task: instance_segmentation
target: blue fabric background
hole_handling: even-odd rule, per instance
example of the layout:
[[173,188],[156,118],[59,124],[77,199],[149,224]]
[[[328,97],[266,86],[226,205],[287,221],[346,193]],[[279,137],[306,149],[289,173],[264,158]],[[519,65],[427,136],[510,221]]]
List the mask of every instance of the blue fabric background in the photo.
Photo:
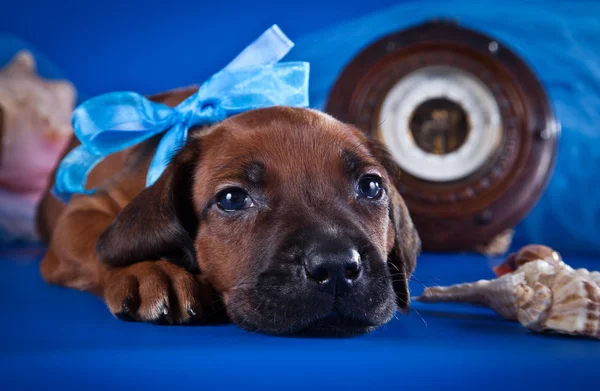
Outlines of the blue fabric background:
[[290,58],[302,58],[312,63],[311,104],[321,107],[332,85],[343,66],[366,45],[376,39],[397,30],[435,18],[456,19],[463,25],[485,33],[508,45],[530,65],[537,74],[549,95],[557,117],[562,126],[558,160],[555,173],[547,190],[538,204],[517,228],[514,247],[533,242],[547,244],[563,252],[600,254],[600,242],[597,238],[600,227],[600,195],[597,170],[600,166],[600,34],[600,3],[591,1],[442,1],[428,0],[406,2],[397,6],[300,38]]
[[[517,245],[527,242],[545,243],[565,252],[600,253],[600,243],[596,238],[600,222],[600,193],[597,189],[596,170],[600,162],[600,132],[596,127],[600,113],[600,3],[592,1],[401,1],[373,0],[354,5],[338,0],[323,1],[309,0],[297,3],[259,1],[247,2],[232,0],[225,7],[215,2],[158,1],[154,0],[120,2],[116,0],[100,2],[66,0],[55,6],[40,0],[27,0],[11,4],[0,13],[0,32],[9,33],[31,43],[52,60],[78,88],[82,99],[101,93],[116,90],[132,90],[142,93],[151,93],[201,81],[224,65],[245,45],[273,23],[277,23],[298,45],[286,59],[306,59],[312,63],[311,88],[312,105],[318,107],[322,104],[338,72],[360,49],[379,36],[431,18],[457,18],[463,24],[493,36],[509,46],[525,59],[537,73],[550,96],[562,129],[558,162],[554,177],[539,204],[519,226],[515,240]],[[0,63],[7,61],[7,50],[0,39]]]

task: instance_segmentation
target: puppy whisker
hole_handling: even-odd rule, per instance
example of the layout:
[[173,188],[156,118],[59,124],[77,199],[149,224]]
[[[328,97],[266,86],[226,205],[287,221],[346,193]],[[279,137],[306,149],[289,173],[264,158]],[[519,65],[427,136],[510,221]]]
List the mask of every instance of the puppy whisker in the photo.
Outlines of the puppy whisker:
[[418,279],[413,275],[410,278],[411,281],[415,280],[414,281],[419,283],[420,284],[425,288],[427,288],[427,287],[423,282]]
[[423,322],[425,326],[425,328],[428,328],[428,324],[427,323],[423,317],[415,308],[410,308],[413,310],[414,310],[421,319]]

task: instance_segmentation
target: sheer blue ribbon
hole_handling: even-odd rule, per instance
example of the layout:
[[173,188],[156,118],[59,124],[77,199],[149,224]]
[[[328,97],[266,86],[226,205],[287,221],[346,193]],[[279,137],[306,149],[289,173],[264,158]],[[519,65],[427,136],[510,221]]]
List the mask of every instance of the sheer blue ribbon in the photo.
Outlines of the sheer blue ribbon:
[[279,62],[294,45],[275,24],[244,50],[229,64],[202,84],[197,92],[173,108],[151,101],[137,93],[129,92],[117,92],[101,95],[83,103],[75,109],[72,119],[74,132],[81,144],[66,155],[58,167],[55,184],[52,191],[55,196],[66,203],[74,193],[93,194],[97,189],[85,189],[88,174],[107,156],[135,145],[153,136],[164,132],[148,171],[146,185],[150,186],[158,179],[175,153],[184,145],[191,127],[219,122],[231,115],[254,109],[273,106],[308,107],[308,86],[309,64],[305,62]]

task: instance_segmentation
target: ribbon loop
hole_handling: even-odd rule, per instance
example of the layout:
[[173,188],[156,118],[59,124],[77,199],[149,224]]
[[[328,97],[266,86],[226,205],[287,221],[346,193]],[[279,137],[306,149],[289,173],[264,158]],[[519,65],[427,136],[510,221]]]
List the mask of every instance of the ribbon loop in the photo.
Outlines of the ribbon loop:
[[162,131],[173,124],[177,118],[175,110],[167,106],[153,102],[136,93],[130,92],[116,92],[98,96],[83,103],[75,109],[72,118],[72,123],[75,135],[79,140],[91,153],[99,155],[107,155],[130,147]]
[[151,101],[135,92],[119,92],[104,94],[86,101],[75,109],[72,120],[75,135],[83,144],[68,153],[58,167],[53,194],[66,203],[73,193],[92,194],[96,189],[86,190],[85,186],[88,174],[106,156],[138,144],[155,135],[166,132],[159,143],[147,175],[147,186],[152,185],[160,176],[173,155],[184,145],[190,128],[219,122],[232,115],[254,109],[273,106],[308,107],[308,86],[309,64],[304,62],[279,62],[294,45],[275,25],[240,53],[232,62],[201,85],[198,91],[173,108]]

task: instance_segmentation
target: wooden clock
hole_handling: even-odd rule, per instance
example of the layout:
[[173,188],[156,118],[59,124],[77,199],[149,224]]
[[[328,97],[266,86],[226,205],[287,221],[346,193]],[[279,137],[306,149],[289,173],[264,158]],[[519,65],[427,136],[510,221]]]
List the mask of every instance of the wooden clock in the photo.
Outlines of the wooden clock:
[[397,185],[407,204],[423,242],[423,249],[431,251],[464,251],[503,252],[507,246],[506,235],[526,215],[539,199],[551,175],[555,161],[559,128],[544,90],[532,70],[510,49],[497,40],[448,21],[432,21],[379,39],[356,56],[340,74],[328,98],[325,111],[341,120],[352,123],[376,137],[386,145],[400,169]]

